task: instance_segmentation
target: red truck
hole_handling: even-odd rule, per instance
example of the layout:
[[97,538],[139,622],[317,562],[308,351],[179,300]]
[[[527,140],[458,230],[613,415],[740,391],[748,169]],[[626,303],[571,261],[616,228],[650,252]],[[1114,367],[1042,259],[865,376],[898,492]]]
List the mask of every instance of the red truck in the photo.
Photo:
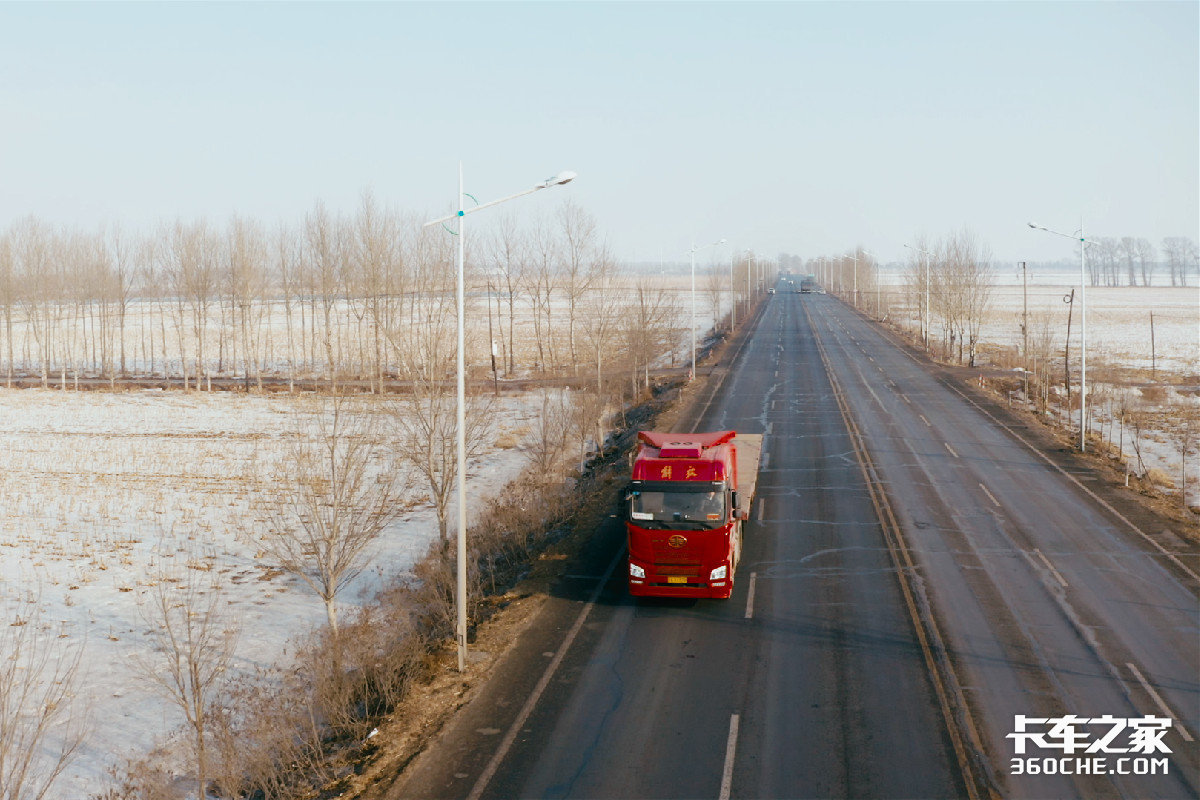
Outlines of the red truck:
[[638,433],[639,443],[632,471],[632,481],[625,493],[629,562],[629,590],[635,596],[706,598],[729,598],[742,545],[742,522],[747,519],[755,488],[763,436],[725,431],[705,433],[666,433],[642,431]]

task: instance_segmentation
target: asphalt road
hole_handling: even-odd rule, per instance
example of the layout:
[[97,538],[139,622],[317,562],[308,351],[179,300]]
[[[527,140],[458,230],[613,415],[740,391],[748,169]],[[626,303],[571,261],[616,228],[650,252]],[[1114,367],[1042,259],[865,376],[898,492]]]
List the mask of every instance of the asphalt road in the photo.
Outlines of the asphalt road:
[[[721,797],[1195,797],[1198,788],[1196,743],[1184,739],[1200,729],[1200,609],[1186,561],[1171,561],[909,355],[839,302],[821,295],[773,296],[719,389],[686,427],[764,433],[764,464],[731,600],[636,603],[625,593],[621,528],[615,518],[497,671],[496,678],[388,797],[716,798]],[[1162,740],[1171,752],[1166,775],[1019,776],[1011,774],[1013,715],[1137,718],[1168,713],[1177,723]],[[906,568],[896,541],[916,562]]]

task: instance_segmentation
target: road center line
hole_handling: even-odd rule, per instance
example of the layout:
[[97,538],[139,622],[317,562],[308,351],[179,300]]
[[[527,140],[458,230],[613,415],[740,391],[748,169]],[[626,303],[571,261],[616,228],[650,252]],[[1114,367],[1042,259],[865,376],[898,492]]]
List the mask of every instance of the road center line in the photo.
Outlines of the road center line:
[[752,619],[755,594],[757,573],[751,571],[749,580],[747,602],[745,613],[745,619]]
[[1042,562],[1064,588],[1070,586],[1061,574],[1045,556],[1040,550],[1035,548],[1034,552]]
[[959,456],[949,444],[950,443],[944,443],[946,449],[950,452],[952,456],[958,458]]
[[919,414],[920,418],[927,427],[931,427],[931,423],[929,421],[923,414]]
[[734,762],[739,726],[739,715],[735,713],[731,717],[729,732],[727,742],[720,792],[719,796],[720,800],[729,800],[731,793]]
[[1127,663],[1127,666],[1135,677],[1165,715],[1173,720],[1173,725],[1179,732],[1181,736],[1186,742],[1190,742],[1194,741],[1192,736],[1183,725],[1179,722],[1179,718],[1174,714],[1161,697],[1150,685],[1137,667],[1132,663]]
[[510,727],[498,748],[477,780],[468,796],[468,800],[478,800],[494,775],[549,684],[551,679],[582,627],[591,610],[595,605],[599,595],[617,566],[623,559],[625,552],[622,548],[616,554],[598,583],[534,689]]
[[999,502],[983,483],[979,483],[980,487],[996,507],[1000,507],[1001,505]]

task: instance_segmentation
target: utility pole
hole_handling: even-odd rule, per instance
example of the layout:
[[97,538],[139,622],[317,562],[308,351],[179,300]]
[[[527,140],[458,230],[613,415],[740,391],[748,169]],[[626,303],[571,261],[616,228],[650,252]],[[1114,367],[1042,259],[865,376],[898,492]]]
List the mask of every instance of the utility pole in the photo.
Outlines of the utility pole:
[[1022,324],[1023,344],[1022,354],[1023,362],[1024,392],[1026,403],[1029,399],[1028,382],[1028,368],[1029,364],[1028,347],[1028,315],[1027,292],[1027,269],[1026,262],[1022,261],[1020,265],[1022,273],[1023,283],[1023,320]]
[[1155,338],[1154,315],[1153,309],[1150,312],[1150,339],[1152,355],[1152,380],[1156,381],[1156,359]]

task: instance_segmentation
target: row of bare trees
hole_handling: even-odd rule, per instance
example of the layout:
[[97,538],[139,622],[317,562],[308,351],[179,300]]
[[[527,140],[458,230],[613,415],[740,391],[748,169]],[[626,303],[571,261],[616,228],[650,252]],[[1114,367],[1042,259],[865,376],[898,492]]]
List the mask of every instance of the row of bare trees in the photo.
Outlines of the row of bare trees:
[[[53,227],[32,216],[0,232],[0,373],[10,384],[15,375],[37,375],[44,385],[86,377],[158,376],[182,379],[185,388],[210,388],[213,377],[236,377],[252,387],[268,379],[366,380],[377,391],[388,377],[409,378],[435,354],[421,352],[429,337],[415,333],[453,292],[453,239],[439,228],[423,230],[413,216],[385,209],[368,193],[354,214],[339,217],[318,203],[298,225],[269,230],[254,220],[236,217],[220,228],[205,221],[178,221],[147,235],[131,235],[119,229],[90,233]],[[621,278],[591,214],[568,201],[550,215],[522,225],[516,217],[500,217],[491,235],[472,239],[468,253],[468,360],[473,376],[482,378],[492,364],[501,375],[579,375],[594,368],[599,375],[621,365],[632,375],[661,358],[682,325],[677,302],[650,279]]]
[[828,291],[841,297],[853,305],[875,311],[881,302],[881,285],[878,263],[874,256],[858,246],[850,253],[810,259],[807,268]]
[[1186,237],[1165,237],[1160,246],[1161,260],[1153,244],[1145,237],[1127,237],[1113,238],[1099,237],[1088,241],[1086,264],[1090,284],[1094,286],[1138,286],[1151,286],[1160,266],[1166,269],[1171,286],[1187,286],[1189,274],[1195,274],[1200,256],[1200,250],[1193,239]]
[[941,349],[949,357],[955,358],[958,363],[974,366],[981,334],[991,303],[994,278],[990,249],[966,228],[933,242],[919,237],[906,265],[905,282],[911,305],[918,308],[924,338],[927,344],[933,343],[935,322],[941,333]]

